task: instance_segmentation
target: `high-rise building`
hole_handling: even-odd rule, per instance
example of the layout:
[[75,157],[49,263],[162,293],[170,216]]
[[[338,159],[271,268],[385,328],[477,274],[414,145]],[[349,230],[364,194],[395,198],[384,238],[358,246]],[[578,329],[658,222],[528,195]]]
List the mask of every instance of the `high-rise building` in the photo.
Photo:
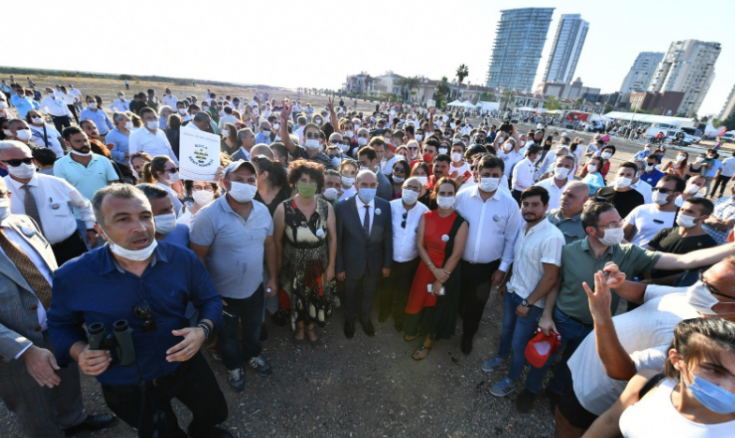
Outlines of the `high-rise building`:
[[498,23],[495,40],[489,66],[486,85],[491,88],[514,89],[518,91],[531,91],[540,60],[554,8],[523,8],[502,11],[501,19]]
[[664,53],[658,52],[640,52],[633,65],[624,80],[620,90],[621,94],[629,94],[635,92],[643,92],[647,90],[660,63],[664,57]]
[[589,23],[581,18],[580,14],[563,14],[558,26],[553,45],[552,51],[545,69],[544,78],[545,83],[567,84],[571,83],[586,37],[589,27]]
[[676,91],[684,93],[684,97],[676,113],[688,116],[695,115],[699,109],[714,78],[714,65],[721,51],[721,43],[694,40],[674,41],[665,56],[658,66],[648,91]]
[[725,104],[718,117],[718,120],[723,121],[731,116],[735,110],[735,85],[729,95]]

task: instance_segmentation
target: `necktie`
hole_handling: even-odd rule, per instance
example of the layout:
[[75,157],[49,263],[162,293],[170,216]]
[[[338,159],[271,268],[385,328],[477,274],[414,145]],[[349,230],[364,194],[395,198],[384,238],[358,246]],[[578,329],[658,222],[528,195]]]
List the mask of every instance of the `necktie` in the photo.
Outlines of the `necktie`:
[[25,184],[20,187],[25,191],[24,206],[26,215],[30,217],[37,223],[43,235],[43,227],[40,219],[40,215],[38,209],[35,198],[32,191],[30,189],[32,187],[27,184]]
[[369,205],[365,205],[365,211],[363,227],[365,231],[368,236],[370,235],[370,218],[369,211],[370,207]]
[[47,311],[51,303],[52,291],[51,286],[31,260],[22,250],[10,241],[2,230],[0,230],[0,246],[11,261],[12,261],[38,297]]

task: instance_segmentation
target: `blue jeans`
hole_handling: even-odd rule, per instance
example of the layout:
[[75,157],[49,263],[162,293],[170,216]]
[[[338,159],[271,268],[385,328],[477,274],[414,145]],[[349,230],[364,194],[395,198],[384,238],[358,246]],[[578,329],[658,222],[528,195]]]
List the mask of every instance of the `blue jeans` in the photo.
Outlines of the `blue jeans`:
[[514,381],[518,381],[527,362],[525,356],[525,349],[528,342],[533,336],[538,323],[543,313],[543,309],[533,305],[529,308],[529,312],[526,317],[519,317],[516,313],[516,308],[520,305],[523,300],[519,295],[508,291],[505,295],[504,300],[504,310],[501,339],[498,356],[503,359],[508,359],[512,347],[513,354],[508,373],[508,377]]
[[[573,320],[557,308],[554,308],[552,317],[559,333],[562,337],[562,343],[560,348],[563,348],[562,361],[557,367],[552,378],[549,382],[548,389],[557,394],[563,394],[567,382],[571,382],[571,374],[567,364],[569,359],[583,340],[593,329],[591,326],[587,327]],[[541,388],[541,384],[550,364],[553,363],[556,355],[551,355],[543,367],[539,369],[532,366],[528,375],[526,383],[526,388],[533,393],[538,393]]]
[[[261,351],[260,338],[265,300],[264,290],[262,284],[251,297],[243,299],[223,298],[227,305],[223,307],[224,314],[225,325],[218,333],[219,348],[223,363],[228,370],[242,368],[245,361],[260,355]],[[238,344],[237,333],[239,320],[241,321],[242,329],[242,345]]]

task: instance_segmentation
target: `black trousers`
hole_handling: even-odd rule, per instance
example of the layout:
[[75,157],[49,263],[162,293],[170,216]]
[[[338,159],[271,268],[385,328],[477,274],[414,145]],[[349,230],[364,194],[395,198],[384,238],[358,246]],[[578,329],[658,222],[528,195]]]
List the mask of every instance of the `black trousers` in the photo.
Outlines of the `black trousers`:
[[395,321],[405,321],[405,310],[413,281],[420,259],[418,256],[416,259],[406,262],[393,262],[390,276],[385,281],[385,287],[378,290],[379,304],[379,311],[381,315],[385,315],[392,314]]
[[[345,295],[344,312],[346,321],[354,322],[359,314],[361,321],[365,323],[369,320],[372,310],[378,281],[378,277],[373,277],[365,274],[362,278],[357,279],[345,278]],[[358,293],[362,294],[358,307]]]
[[[138,436],[142,438],[158,437],[177,438],[187,438],[187,434],[179,428],[176,416],[171,406],[171,400],[175,398],[181,401],[193,414],[193,419],[188,428],[188,436],[206,438],[216,425],[225,421],[228,415],[228,406],[212,371],[201,353],[197,353],[189,361],[182,363],[177,371],[154,382],[146,382],[144,391],[140,385],[120,386],[102,385],[103,395],[110,410],[129,425],[138,428]],[[164,419],[156,412],[165,414]]]
[[711,195],[716,198],[716,193],[719,186],[720,192],[719,196],[722,197],[724,193],[725,189],[726,186],[728,182],[732,177],[733,176],[729,176],[719,175],[716,180],[715,183],[714,187],[712,190]]
[[87,247],[84,239],[76,229],[67,239],[52,246],[52,250],[55,256],[58,266],[61,267],[66,262],[81,255],[87,251]]
[[68,108],[71,113],[75,119],[77,124],[79,124],[79,119],[76,108],[74,105],[67,105]]
[[61,132],[62,134],[63,128],[72,126],[71,125],[71,124],[69,116],[52,116],[52,120],[56,129],[60,134]]
[[462,271],[461,282],[460,309],[462,309],[463,325],[463,338],[472,338],[476,333],[483,315],[484,309],[492,288],[491,281],[492,274],[500,267],[500,260],[482,264],[475,264],[462,260],[461,265]]

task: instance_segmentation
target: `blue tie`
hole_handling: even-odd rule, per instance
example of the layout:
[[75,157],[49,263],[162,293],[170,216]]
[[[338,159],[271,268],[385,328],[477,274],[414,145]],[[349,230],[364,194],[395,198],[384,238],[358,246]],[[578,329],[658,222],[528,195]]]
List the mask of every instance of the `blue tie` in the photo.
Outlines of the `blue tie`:
[[370,221],[369,210],[370,206],[369,205],[365,205],[365,213],[363,227],[367,235],[369,236],[370,232]]

